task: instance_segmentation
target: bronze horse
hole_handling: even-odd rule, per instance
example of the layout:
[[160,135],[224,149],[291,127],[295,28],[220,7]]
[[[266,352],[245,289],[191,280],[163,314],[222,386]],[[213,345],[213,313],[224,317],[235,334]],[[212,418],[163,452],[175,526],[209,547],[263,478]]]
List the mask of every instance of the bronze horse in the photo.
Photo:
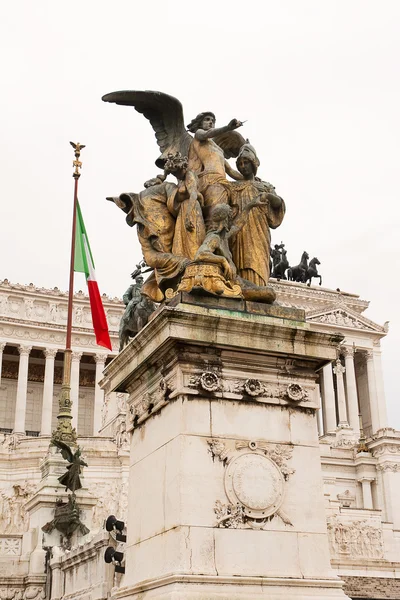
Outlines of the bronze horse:
[[306,275],[308,267],[308,261],[309,257],[308,252],[304,251],[301,258],[299,265],[293,267],[289,267],[287,273],[287,277],[289,281],[301,282],[305,283],[306,279]]
[[321,264],[318,258],[314,257],[310,262],[306,272],[305,281],[310,288],[312,278],[319,278],[319,284],[321,287],[322,283],[322,278],[320,274],[318,273],[316,265],[320,265]]

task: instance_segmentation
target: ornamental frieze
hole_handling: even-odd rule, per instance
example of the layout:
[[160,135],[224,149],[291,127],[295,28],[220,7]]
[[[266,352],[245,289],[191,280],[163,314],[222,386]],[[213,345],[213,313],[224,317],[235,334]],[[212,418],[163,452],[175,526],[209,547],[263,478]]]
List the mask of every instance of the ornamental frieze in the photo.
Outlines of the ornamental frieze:
[[255,378],[250,378],[241,380],[237,379],[225,379],[220,374],[215,371],[208,370],[198,374],[189,376],[187,387],[208,393],[225,392],[239,395],[245,398],[254,399],[261,398],[279,398],[293,403],[304,402],[308,402],[310,394],[308,390],[300,384],[296,382],[278,384],[263,382]]
[[224,478],[224,485],[227,501],[216,500],[214,510],[216,517],[216,527],[262,529],[268,521],[277,515],[287,525],[293,525],[282,509],[285,492],[285,483],[295,471],[288,466],[293,450],[292,445],[272,444],[254,440],[242,440],[235,443],[215,438],[207,439],[210,455],[222,461],[225,467]]

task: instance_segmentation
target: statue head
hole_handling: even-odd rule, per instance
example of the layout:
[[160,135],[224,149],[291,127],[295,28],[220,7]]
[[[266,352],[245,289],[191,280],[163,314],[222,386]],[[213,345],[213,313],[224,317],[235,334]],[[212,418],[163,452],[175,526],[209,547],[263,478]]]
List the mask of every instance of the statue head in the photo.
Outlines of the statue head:
[[187,126],[188,132],[195,133],[199,128],[207,130],[213,128],[215,125],[216,119],[214,113],[209,111],[207,112],[203,112],[198,114]]
[[142,285],[144,280],[143,276],[141,275],[137,275],[135,279],[137,284],[138,284]]
[[[256,152],[254,148],[250,143],[246,142],[241,148],[236,162],[237,167],[240,173],[246,178],[250,175],[256,175],[260,162],[257,156]],[[249,172],[251,168],[252,172]]]
[[210,214],[208,226],[208,230],[211,230],[219,232],[223,231],[224,229],[229,230],[230,226],[230,221],[232,220],[233,214],[231,207],[227,204],[217,204],[211,209]]

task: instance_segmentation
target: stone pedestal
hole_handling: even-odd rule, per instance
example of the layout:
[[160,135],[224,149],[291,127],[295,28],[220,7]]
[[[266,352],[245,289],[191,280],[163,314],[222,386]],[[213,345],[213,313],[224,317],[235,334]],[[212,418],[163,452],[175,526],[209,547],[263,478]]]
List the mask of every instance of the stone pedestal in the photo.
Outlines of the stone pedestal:
[[191,297],[180,295],[170,304],[160,308],[150,322],[106,369],[102,385],[116,391],[128,392],[132,434],[130,460],[129,503],[125,560],[126,572],[113,598],[183,600],[282,599],[290,596],[300,599],[345,598],[341,582],[331,570],[324,508],[316,416],[318,401],[315,371],[336,357],[336,341],[326,334],[311,332],[302,311],[232,300],[202,298],[196,305]]

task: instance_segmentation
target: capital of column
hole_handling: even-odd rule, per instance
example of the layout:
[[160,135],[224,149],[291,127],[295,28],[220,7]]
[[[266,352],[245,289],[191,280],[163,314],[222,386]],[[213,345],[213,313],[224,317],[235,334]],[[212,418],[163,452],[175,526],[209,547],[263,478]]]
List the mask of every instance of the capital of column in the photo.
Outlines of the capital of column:
[[372,360],[374,358],[374,354],[373,350],[367,350],[365,353],[365,357],[366,361]]
[[356,349],[352,346],[345,346],[341,348],[341,354],[345,357],[349,357],[354,358],[355,350]]
[[83,352],[72,351],[72,353],[71,357],[73,362],[79,362],[81,360],[83,353]]
[[32,346],[19,345],[18,348],[19,354],[22,356],[29,356],[30,353],[32,349]]
[[51,348],[47,348],[43,350],[43,352],[46,358],[55,358],[58,351],[57,349]]
[[371,482],[375,481],[375,477],[360,476],[356,478],[358,483],[366,482],[373,483]]
[[0,352],[1,354],[4,350],[6,346],[6,342],[1,342],[0,345]]
[[342,376],[346,369],[345,368],[341,363],[340,360],[336,360],[336,363],[334,367],[333,368],[333,373],[334,371],[335,375],[339,375],[340,373]]
[[104,365],[108,355],[99,353],[95,355],[94,354],[94,359],[97,365],[98,364],[102,364]]

